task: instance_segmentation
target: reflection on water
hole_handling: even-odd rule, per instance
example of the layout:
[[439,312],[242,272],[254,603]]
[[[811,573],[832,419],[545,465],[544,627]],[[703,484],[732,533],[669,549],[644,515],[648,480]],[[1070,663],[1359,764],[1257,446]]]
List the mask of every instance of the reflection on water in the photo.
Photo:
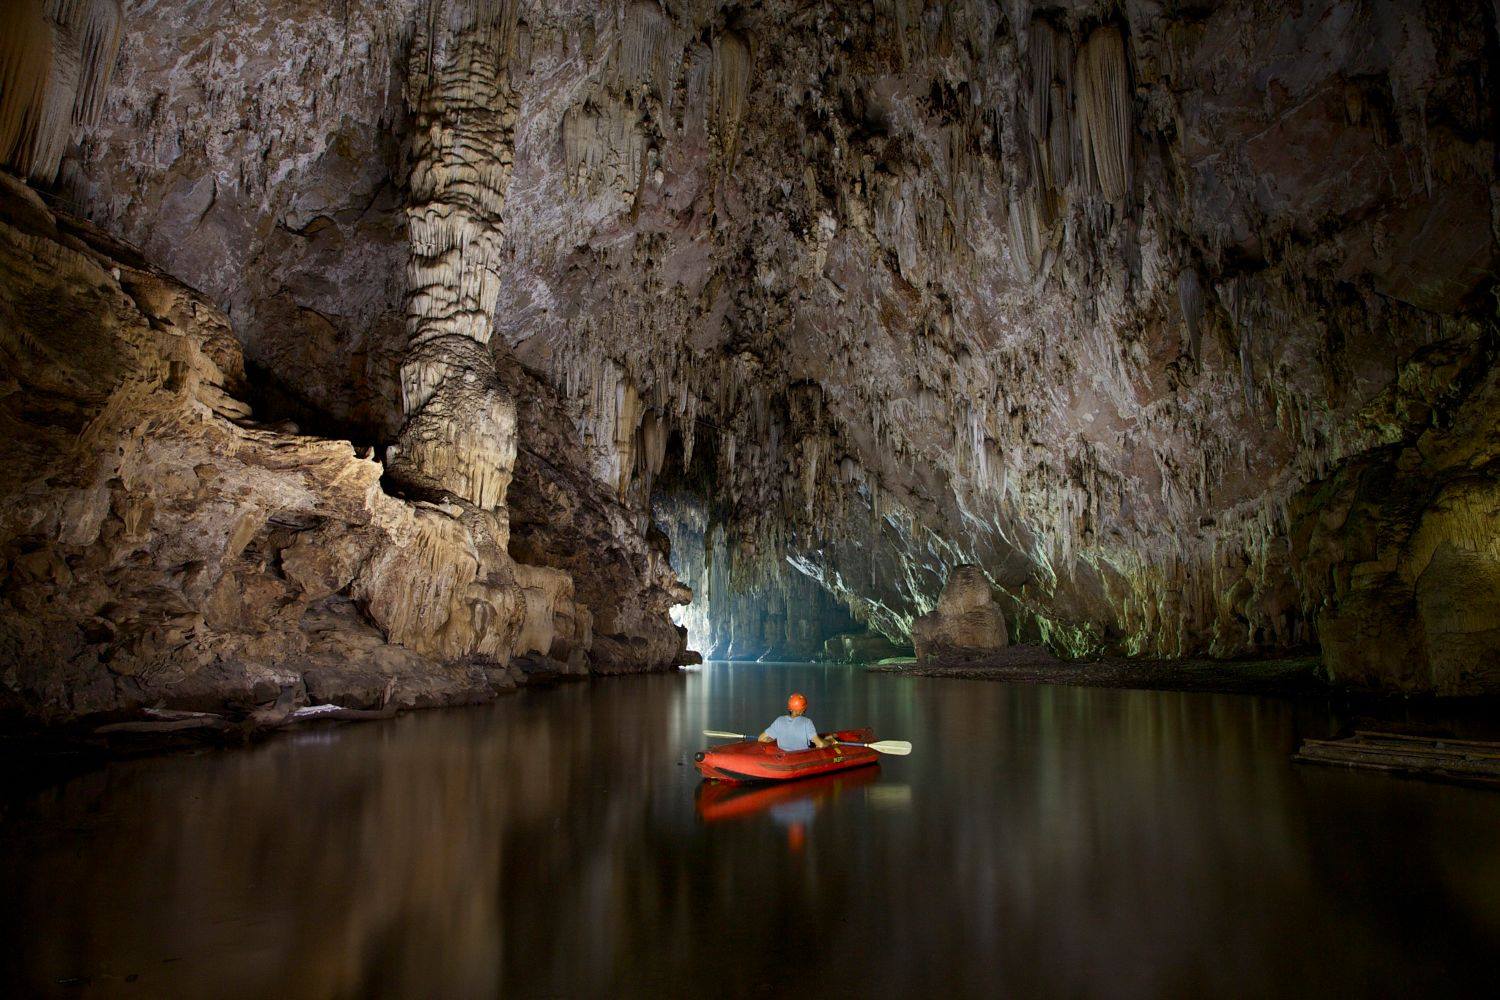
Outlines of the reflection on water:
[[[484,708],[415,714],[387,723],[317,730],[239,751],[122,762],[42,790],[11,793],[0,816],[0,974],[27,994],[167,996],[603,996],[623,993],[908,996],[926,994],[1088,996],[1446,994],[1487,980],[1500,943],[1500,795],[1289,764],[1297,732],[1325,732],[1331,720],[1287,703],[1243,697],[1036,687],[867,675],[852,667],[713,665],[696,674],[611,680],[521,695]],[[755,731],[776,715],[789,689],[805,691],[821,728],[873,724],[878,736],[913,740],[915,754],[787,791],[703,789],[690,763],[703,728]]]
[[[738,785],[709,781],[701,782],[696,793],[697,812],[700,819],[709,823],[747,819],[766,814],[786,830],[788,849],[795,853],[801,851],[806,841],[807,829],[822,806],[875,782],[879,776],[878,766],[866,766],[852,770],[781,783]],[[888,785],[882,791],[910,790],[904,786]],[[893,801],[889,794],[876,800]]]

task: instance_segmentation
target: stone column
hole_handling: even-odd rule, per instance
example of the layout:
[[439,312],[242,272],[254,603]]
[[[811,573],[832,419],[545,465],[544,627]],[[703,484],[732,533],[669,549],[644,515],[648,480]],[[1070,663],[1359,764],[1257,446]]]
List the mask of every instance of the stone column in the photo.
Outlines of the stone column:
[[504,235],[501,212],[512,167],[516,105],[508,70],[516,17],[516,0],[431,0],[416,29],[409,58],[406,97],[414,122],[409,148],[410,174],[407,211],[411,257],[406,308],[410,344],[401,371],[402,403],[407,422],[387,456],[393,477],[419,489],[451,493],[481,509],[502,513],[516,453],[516,406],[499,383],[490,345],[498,288],[497,268]]

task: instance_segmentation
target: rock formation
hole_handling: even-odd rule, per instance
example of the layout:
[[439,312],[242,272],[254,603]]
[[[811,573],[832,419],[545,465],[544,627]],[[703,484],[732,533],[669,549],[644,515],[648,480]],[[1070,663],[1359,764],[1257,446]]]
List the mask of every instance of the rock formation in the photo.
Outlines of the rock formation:
[[310,438],[255,424],[238,396],[244,383],[239,350],[223,314],[210,303],[89,228],[55,217],[25,187],[2,177],[5,197],[0,232],[0,341],[3,345],[4,430],[20,447],[5,468],[0,553],[7,566],[0,615],[7,699],[42,717],[80,715],[167,701],[179,707],[272,700],[285,688],[299,688],[308,698],[363,704],[380,697],[391,677],[404,704],[467,698],[512,683],[504,667],[525,611],[518,589],[485,578],[480,569],[504,556],[485,523],[451,507],[397,502],[379,490],[380,467],[343,443]]
[[934,610],[917,618],[914,624],[913,638],[918,660],[979,658],[997,652],[1008,645],[1008,635],[1003,611],[994,601],[990,582],[981,567],[970,565],[955,567],[944,586]]
[[1346,463],[1299,496],[1292,509],[1292,548],[1303,587],[1318,598],[1318,632],[1327,669],[1334,680],[1349,685],[1462,695],[1500,690],[1500,663],[1494,654],[1500,635],[1500,485],[1494,477],[1494,462],[1500,454],[1500,382],[1491,345],[1462,350],[1439,344],[1405,372],[1391,404],[1416,415],[1421,432]]
[[517,433],[514,401],[499,388],[494,352],[489,349],[500,288],[496,275],[504,234],[502,214],[511,167],[515,112],[507,68],[515,30],[515,6],[508,0],[451,5],[448,18],[420,20],[408,54],[407,102],[413,117],[407,202],[409,253],[406,311],[410,343],[401,371],[401,394],[406,423],[387,455],[394,476],[409,485],[454,495],[501,518],[513,469]]
[[[572,575],[563,568],[517,563],[506,549],[505,521],[489,510],[452,500],[403,502],[381,489],[382,466],[348,445],[258,423],[240,398],[245,382],[240,350],[222,311],[89,226],[56,216],[25,186],[0,175],[0,428],[18,446],[0,479],[0,653],[3,657],[3,706],[44,718],[67,718],[157,705],[205,710],[277,700],[350,706],[442,704],[484,698],[516,685],[513,657],[531,654],[552,660],[559,672],[661,668],[682,659],[682,637],[666,619],[668,606],[687,599],[659,555],[618,527],[628,514],[582,476],[567,498],[526,495],[522,510],[548,525],[526,548],[540,557],[573,541],[546,531],[623,538],[615,567]],[[546,391],[535,385],[525,397],[537,426],[563,436],[557,415],[544,413]],[[549,462],[551,440],[533,436],[526,464]]]
[[[248,359],[241,395],[261,418],[386,449],[393,501],[474,544],[473,611],[537,636],[514,595],[524,591],[564,624],[558,663],[589,643],[595,666],[669,662],[680,637],[664,616],[685,593],[669,566],[699,594],[680,620],[725,655],[803,654],[858,622],[906,644],[958,566],[981,566],[1013,638],[1070,654],[1239,656],[1321,644],[1334,677],[1357,687],[1452,693],[1495,690],[1497,570],[1490,379],[1497,333],[1496,14],[1491,4],[1438,9],[1412,0],[1311,0],[1294,9],[1235,0],[1206,4],[723,0],[353,0],[337,8],[307,0],[125,3],[8,6],[0,55],[0,140],[11,168],[193,288],[226,316]],[[467,650],[472,625],[413,641],[432,656]],[[448,628],[369,601],[402,634]]]

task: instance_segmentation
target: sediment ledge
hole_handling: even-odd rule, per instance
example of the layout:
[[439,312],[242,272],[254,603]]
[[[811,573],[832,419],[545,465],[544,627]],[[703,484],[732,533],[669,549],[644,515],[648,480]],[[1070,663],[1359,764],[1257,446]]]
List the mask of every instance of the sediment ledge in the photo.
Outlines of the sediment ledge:
[[982,658],[962,660],[935,659],[905,664],[879,664],[868,668],[874,671],[906,675],[1022,683],[1223,693],[1293,695],[1333,693],[1317,655],[1262,659],[1231,660],[1195,659],[1169,660],[1116,657],[1071,661],[1059,659],[1043,647],[1020,644]]

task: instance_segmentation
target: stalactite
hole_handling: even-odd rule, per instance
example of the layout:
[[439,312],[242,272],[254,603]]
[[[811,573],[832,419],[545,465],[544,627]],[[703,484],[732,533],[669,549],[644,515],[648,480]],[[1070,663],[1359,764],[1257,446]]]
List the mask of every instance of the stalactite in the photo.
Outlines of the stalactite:
[[738,148],[740,123],[744,115],[750,85],[751,51],[748,41],[741,35],[732,31],[727,31],[716,37],[714,45],[713,101],[717,129],[725,161],[732,167]]
[[566,183],[570,194],[593,195],[606,192],[622,204],[637,191],[641,178],[641,167],[646,158],[649,142],[643,131],[640,113],[631,105],[607,94],[567,110],[563,118],[562,131]]
[[1185,352],[1196,362],[1200,356],[1201,338],[1201,331],[1200,327],[1203,309],[1203,297],[1201,284],[1197,271],[1189,266],[1181,271],[1178,278],[1178,300],[1186,333]]
[[657,3],[645,0],[628,5],[623,14],[623,26],[619,38],[615,66],[616,79],[619,86],[626,90],[642,85],[661,96],[668,85],[671,65],[671,23]]
[[1007,223],[1010,240],[1009,247],[1018,272],[1025,281],[1034,280],[1042,270],[1046,247],[1046,233],[1038,193],[1034,191],[1025,191],[1010,201]]
[[121,0],[7,0],[0,12],[0,160],[25,176],[46,183],[56,176],[72,130],[95,123],[117,54],[123,19]]
[[52,58],[53,32],[49,22],[44,18],[42,0],[16,0],[0,7],[0,158],[21,173],[30,175],[38,159],[37,147]]
[[1132,101],[1124,40],[1118,27],[1106,26],[1095,30],[1078,52],[1074,73],[1083,154],[1095,189],[1109,201],[1120,202],[1127,196],[1131,187],[1133,120]]
[[103,96],[111,78],[123,24],[122,0],[51,0],[57,21],[69,29],[78,45],[80,56],[80,70],[72,112],[73,125],[90,125],[96,121],[103,102]]
[[1027,118],[1031,137],[1039,152],[1040,179],[1050,190],[1061,191],[1067,187],[1072,175],[1074,133],[1069,96],[1072,90],[1072,69],[1073,57],[1071,37],[1044,19],[1038,18],[1032,22],[1028,43],[1031,74],[1027,105]]

